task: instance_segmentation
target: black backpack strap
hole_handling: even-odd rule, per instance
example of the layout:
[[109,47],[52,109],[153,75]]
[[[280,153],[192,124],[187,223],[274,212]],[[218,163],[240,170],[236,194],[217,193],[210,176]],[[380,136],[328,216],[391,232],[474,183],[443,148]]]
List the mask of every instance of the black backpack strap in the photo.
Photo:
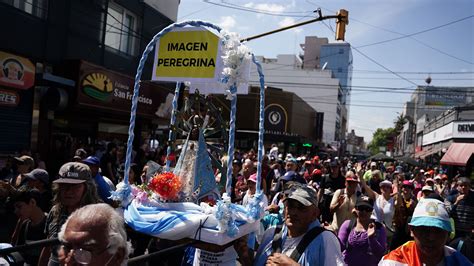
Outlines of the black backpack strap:
[[282,249],[282,237],[283,231],[282,229],[283,225],[281,224],[275,228],[274,237],[272,243],[272,254],[275,253],[281,253]]
[[310,231],[306,232],[302,239],[297,246],[295,250],[291,253],[290,257],[292,260],[297,262],[309,244],[320,234],[326,230],[322,227],[317,226],[313,228]]

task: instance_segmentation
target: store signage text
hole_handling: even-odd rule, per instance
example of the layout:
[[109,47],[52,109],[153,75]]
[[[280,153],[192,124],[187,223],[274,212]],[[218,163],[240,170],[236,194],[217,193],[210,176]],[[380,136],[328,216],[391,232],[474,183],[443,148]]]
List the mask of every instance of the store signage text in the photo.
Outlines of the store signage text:
[[[123,99],[130,100],[130,102],[134,94],[130,93],[130,88],[126,85],[119,82],[115,82],[114,85],[115,85],[114,92],[113,96],[116,97]],[[138,102],[150,105],[154,104],[153,103],[152,99],[148,98],[144,95],[140,95],[139,97],[138,95]]]
[[[115,97],[126,100],[131,101],[133,94],[131,91],[130,86],[122,83],[118,81],[112,81],[106,74],[102,73],[90,73],[83,79],[82,84],[84,93],[93,98],[105,102],[110,101],[111,97]],[[143,95],[138,96],[138,101],[145,104],[152,105],[153,103],[152,99],[148,98]]]
[[474,124],[458,124],[458,132],[474,132]]
[[454,121],[453,138],[460,138],[465,139],[470,138],[474,138],[474,121],[456,121],[455,123]]
[[474,138],[474,121],[454,121],[437,129],[433,131],[423,135],[422,145],[424,146],[430,144],[454,138]]
[[20,99],[19,95],[15,92],[6,91],[4,90],[0,90],[0,106],[9,106],[14,107],[18,105],[20,100]]

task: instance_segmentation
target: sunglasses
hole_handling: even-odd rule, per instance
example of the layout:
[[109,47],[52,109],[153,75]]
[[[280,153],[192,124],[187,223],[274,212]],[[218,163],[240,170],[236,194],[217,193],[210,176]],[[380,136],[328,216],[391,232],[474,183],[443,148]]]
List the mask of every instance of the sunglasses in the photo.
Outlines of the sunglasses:
[[359,211],[370,212],[374,211],[373,210],[373,208],[366,206],[360,206],[358,207],[355,208]]

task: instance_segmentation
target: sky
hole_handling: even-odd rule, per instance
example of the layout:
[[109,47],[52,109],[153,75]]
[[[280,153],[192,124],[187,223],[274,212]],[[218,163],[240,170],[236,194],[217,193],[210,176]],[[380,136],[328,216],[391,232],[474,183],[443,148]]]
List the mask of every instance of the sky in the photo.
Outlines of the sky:
[[[218,25],[227,30],[238,33],[242,37],[247,37],[311,19],[317,16],[312,12],[320,7],[323,16],[334,15],[340,9],[349,10],[349,24],[346,28],[345,41],[351,44],[353,57],[353,72],[352,91],[348,131],[355,130],[356,135],[363,136],[367,144],[371,139],[376,129],[392,127],[395,119],[403,110],[404,103],[409,100],[416,85],[426,85],[425,80],[430,75],[433,86],[474,86],[474,1],[470,0],[343,0],[269,0],[261,1],[239,0],[181,0],[178,11],[178,22],[192,19],[208,21]],[[255,55],[274,59],[279,54],[298,54],[302,52],[299,44],[304,43],[305,36],[325,37],[334,42],[335,19],[303,26],[250,41],[246,43]],[[407,88],[401,91],[392,88]],[[382,87],[375,91],[372,87]]]

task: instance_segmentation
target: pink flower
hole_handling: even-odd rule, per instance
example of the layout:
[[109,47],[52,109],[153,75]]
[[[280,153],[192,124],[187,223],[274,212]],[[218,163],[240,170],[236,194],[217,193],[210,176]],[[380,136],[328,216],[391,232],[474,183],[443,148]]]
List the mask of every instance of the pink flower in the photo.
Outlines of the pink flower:
[[149,201],[147,192],[143,191],[142,192],[141,190],[137,193],[136,198],[138,202],[143,204],[144,203],[150,202]]
[[132,189],[131,188],[131,193],[135,198],[141,190],[137,187],[132,185],[131,187]]

